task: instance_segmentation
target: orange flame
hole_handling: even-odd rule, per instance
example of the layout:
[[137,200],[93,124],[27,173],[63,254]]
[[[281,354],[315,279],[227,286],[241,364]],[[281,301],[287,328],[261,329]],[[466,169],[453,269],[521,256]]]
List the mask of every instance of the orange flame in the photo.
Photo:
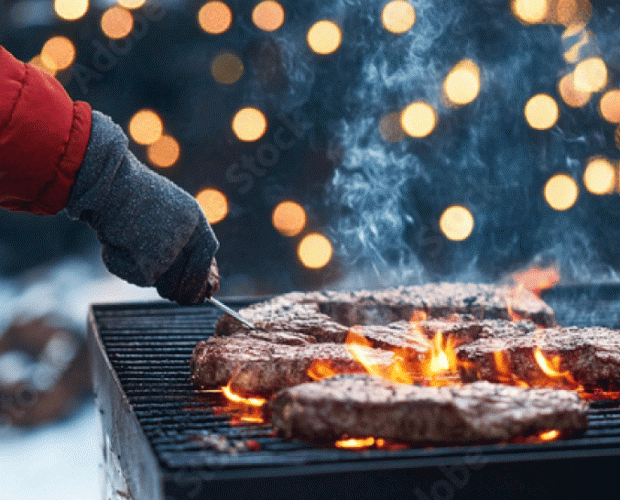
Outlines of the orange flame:
[[262,407],[266,403],[266,399],[258,397],[249,397],[247,398],[239,395],[233,392],[231,388],[229,384],[221,389],[224,395],[229,401],[233,403],[255,407]]
[[503,383],[525,387],[529,387],[528,383],[518,378],[512,371],[510,367],[510,362],[505,352],[503,351],[494,351],[493,353],[496,370],[498,374],[498,381]]
[[555,356],[550,359],[547,359],[539,348],[536,348],[534,352],[534,358],[544,374],[553,379],[565,379],[569,384],[576,385],[577,384],[570,372],[566,371],[560,372],[561,359],[560,356]]
[[325,360],[318,359],[313,361],[310,367],[307,371],[309,377],[316,381],[335,376],[339,373],[335,370],[333,368],[329,362]]
[[545,432],[541,432],[538,436],[540,440],[544,441],[548,441],[557,439],[560,435],[560,431],[556,429],[554,430],[547,431]]
[[551,265],[545,268],[534,266],[522,271],[515,272],[510,277],[516,285],[535,294],[540,297],[541,292],[552,287],[560,281],[560,278],[557,266]]
[[334,443],[335,446],[339,448],[353,449],[366,448],[373,446],[375,443],[375,437],[368,437],[366,438],[352,438],[339,440]]

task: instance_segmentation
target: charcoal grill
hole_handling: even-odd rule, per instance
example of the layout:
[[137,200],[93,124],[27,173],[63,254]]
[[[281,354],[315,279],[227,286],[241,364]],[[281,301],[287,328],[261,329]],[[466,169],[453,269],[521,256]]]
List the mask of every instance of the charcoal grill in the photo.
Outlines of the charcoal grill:
[[[189,357],[196,342],[211,335],[221,313],[209,305],[183,307],[166,303],[95,305],[90,310],[89,331],[98,412],[103,436],[104,498],[144,500],[183,499],[367,499],[388,498],[414,500],[429,499],[575,498],[605,494],[616,489],[620,452],[620,401],[593,402],[586,433],[557,441],[389,450],[375,449],[360,451],[321,447],[298,441],[288,441],[276,436],[267,424],[241,422],[219,394],[198,390],[189,383]],[[566,325],[566,312],[572,311],[570,304],[596,300],[591,288],[561,288],[545,297],[559,312],[558,321]],[[620,287],[603,297],[620,310]],[[233,307],[244,307],[250,301],[242,299],[227,299]],[[598,318],[598,324],[614,326],[609,318]],[[588,317],[589,324],[597,324],[597,318]]]

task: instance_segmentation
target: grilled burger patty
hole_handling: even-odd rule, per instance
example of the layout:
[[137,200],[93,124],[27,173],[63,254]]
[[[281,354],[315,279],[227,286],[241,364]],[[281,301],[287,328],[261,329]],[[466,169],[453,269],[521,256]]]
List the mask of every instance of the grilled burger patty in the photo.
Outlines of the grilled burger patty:
[[477,382],[463,386],[423,387],[393,383],[366,375],[342,375],[316,382],[306,383],[282,390],[267,405],[266,411],[277,432],[288,438],[296,437],[318,441],[370,436],[415,444],[435,443],[440,444],[465,443],[504,440],[552,429],[556,429],[568,434],[585,428],[588,405],[573,391],[542,389],[531,389],[486,382]]
[[[279,330],[292,330],[312,335],[325,341],[341,342],[346,335],[347,327],[355,325],[385,325],[402,320],[409,321],[415,312],[423,311],[431,318],[448,318],[454,314],[471,316],[477,319],[512,319],[512,312],[541,326],[555,326],[553,310],[536,296],[525,290],[515,292],[511,287],[485,284],[439,283],[371,291],[365,290],[349,292],[326,291],[322,292],[294,292],[281,295],[240,310],[240,314],[255,324],[258,328],[270,331]],[[224,316],[215,327],[218,335],[229,335],[244,328],[231,318]]]
[[547,360],[551,359],[555,356],[560,356],[561,362],[556,371],[561,372],[568,371],[578,384],[582,384],[585,388],[617,389],[620,382],[620,331],[601,327],[588,327],[584,328],[570,327],[563,328],[559,327],[533,331],[524,335],[514,336],[480,338],[457,348],[457,355],[460,359],[474,362],[477,370],[462,373],[463,378],[469,381],[478,379],[496,381],[502,379],[495,358],[495,352],[502,351],[509,366],[510,372],[520,379],[527,382],[539,380],[544,374],[533,356],[538,347]]

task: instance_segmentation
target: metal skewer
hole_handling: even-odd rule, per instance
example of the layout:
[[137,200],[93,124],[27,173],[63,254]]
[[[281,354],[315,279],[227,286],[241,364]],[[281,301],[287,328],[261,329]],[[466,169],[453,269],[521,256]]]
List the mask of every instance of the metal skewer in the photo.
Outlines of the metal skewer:
[[212,297],[205,299],[219,309],[230,316],[238,321],[246,327],[252,330],[256,329],[254,325],[245,319],[235,311],[223,303]]

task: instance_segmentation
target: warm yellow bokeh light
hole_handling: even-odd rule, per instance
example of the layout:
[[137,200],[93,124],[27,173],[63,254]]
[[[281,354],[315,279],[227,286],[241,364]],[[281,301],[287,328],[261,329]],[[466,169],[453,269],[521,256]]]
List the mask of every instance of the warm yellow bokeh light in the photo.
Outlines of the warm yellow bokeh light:
[[581,107],[588,103],[591,97],[591,92],[582,92],[575,89],[574,82],[574,77],[573,73],[567,73],[560,81],[558,85],[558,91],[563,101],[568,105],[572,107]]
[[551,128],[557,122],[559,115],[559,109],[555,100],[550,96],[546,94],[537,94],[528,100],[525,107],[524,112],[528,124],[533,128],[539,130],[543,130]]
[[146,0],[118,0],[117,3],[122,7],[124,7],[128,9],[137,9],[143,6],[146,2]]
[[57,72],[55,65],[50,66],[42,59],[41,55],[37,55],[31,59],[28,63],[37,68],[44,71],[51,76],[55,76]]
[[595,158],[590,160],[583,174],[583,181],[587,190],[593,194],[600,195],[608,194],[614,191],[616,183],[616,170],[611,162],[605,158]]
[[416,19],[414,7],[407,1],[403,0],[393,0],[386,4],[382,12],[382,22],[386,30],[396,34],[401,34],[409,30],[414,24]]
[[577,90],[584,92],[597,92],[603,89],[607,83],[608,74],[605,62],[601,58],[593,57],[584,60],[577,64],[574,70],[574,83]]
[[223,84],[232,84],[238,81],[244,73],[244,67],[243,63],[239,57],[229,52],[223,52],[214,58],[211,64],[211,74],[216,81]]
[[566,210],[572,207],[575,203],[578,197],[579,190],[577,184],[571,176],[564,174],[557,174],[550,178],[545,185],[544,190],[544,197],[548,204],[554,209],[560,211]]
[[122,7],[115,6],[108,9],[103,15],[101,19],[101,29],[106,36],[113,39],[120,39],[126,37],[132,31],[134,23],[133,16],[130,11]]
[[307,36],[307,43],[313,51],[319,54],[330,54],[337,50],[341,43],[342,39],[342,34],[339,26],[332,21],[326,20],[317,21],[308,31]]
[[248,107],[240,110],[236,113],[232,121],[232,130],[240,141],[252,142],[261,138],[265,132],[267,127],[267,121],[265,115],[258,109],[252,107]]
[[129,125],[129,133],[133,140],[139,144],[148,145],[155,143],[162,136],[163,130],[163,124],[161,118],[152,110],[145,109],[137,112],[131,119]]
[[548,4],[547,0],[512,0],[512,10],[515,16],[522,22],[531,24],[542,22],[546,17],[548,10]]
[[54,5],[54,10],[59,17],[65,20],[76,20],[82,18],[88,10],[89,6],[89,0],[55,0]]
[[472,214],[466,207],[459,205],[455,205],[447,208],[441,215],[439,223],[442,233],[449,239],[453,241],[462,241],[468,238],[472,233],[474,226],[474,219]]
[[620,89],[612,89],[605,93],[601,98],[599,105],[599,110],[603,118],[610,123],[620,123]]
[[318,269],[324,267],[331,259],[333,250],[330,242],[324,235],[317,233],[310,233],[302,239],[298,247],[298,257],[304,266],[313,269]]
[[204,31],[210,34],[219,34],[223,33],[229,29],[232,23],[232,12],[228,5],[220,1],[216,0],[214,1],[210,1],[203,5],[198,14],[198,20],[201,27]]
[[180,147],[178,142],[173,137],[166,135],[162,135],[159,139],[152,144],[148,146],[147,155],[150,162],[154,165],[161,168],[165,168],[173,166],[178,161],[180,154]]
[[458,105],[464,105],[470,103],[477,97],[480,90],[480,74],[478,66],[472,60],[463,60],[456,65],[449,73],[444,82],[444,92],[447,99],[452,103]]
[[283,201],[276,206],[272,214],[272,221],[274,226],[282,235],[290,237],[296,236],[304,229],[306,222],[306,213],[302,206],[295,202],[291,201]]
[[278,30],[284,22],[285,14],[283,7],[276,1],[272,0],[265,0],[257,4],[252,13],[252,19],[254,23],[258,28],[268,32],[272,32]]
[[215,224],[225,219],[228,214],[228,201],[225,195],[219,190],[211,188],[207,188],[197,193],[196,198],[207,219],[210,224]]
[[379,131],[382,138],[385,142],[395,143],[400,141],[405,138],[405,134],[401,124],[401,113],[397,112],[391,112],[382,117],[379,123]]
[[412,137],[417,138],[421,138],[430,134],[435,128],[437,121],[437,117],[435,111],[432,106],[424,102],[414,102],[406,107],[401,114],[401,126],[406,133]]
[[50,38],[44,45],[41,52],[41,59],[46,66],[58,70],[62,70],[68,68],[75,61],[76,51],[74,44],[67,38],[62,36],[55,36],[57,37]]

